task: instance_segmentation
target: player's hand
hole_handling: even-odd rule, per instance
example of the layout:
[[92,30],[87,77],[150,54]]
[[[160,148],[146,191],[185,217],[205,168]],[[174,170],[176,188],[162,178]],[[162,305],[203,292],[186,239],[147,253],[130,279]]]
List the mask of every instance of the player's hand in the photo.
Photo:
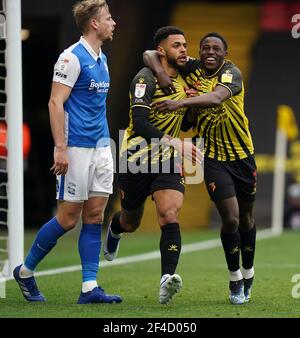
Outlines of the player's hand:
[[165,94],[169,95],[173,93],[176,93],[176,90],[173,83],[171,79],[165,72],[160,72],[162,73],[157,73],[156,75],[159,87],[162,89]]
[[177,109],[181,108],[181,106],[180,101],[169,100],[165,100],[163,101],[155,102],[151,104],[151,107],[153,107],[159,111],[162,112],[176,111]]
[[194,97],[199,95],[198,91],[193,88],[191,88],[185,87],[185,92],[188,98],[189,97]]
[[68,162],[67,149],[66,147],[62,148],[56,148],[55,146],[54,153],[54,163],[50,170],[53,171],[53,174],[58,175],[64,175],[67,173],[68,169]]
[[182,156],[190,161],[194,164],[197,163],[197,164],[201,164],[203,160],[203,153],[190,141],[181,141],[179,138],[175,138],[170,141],[170,143]]

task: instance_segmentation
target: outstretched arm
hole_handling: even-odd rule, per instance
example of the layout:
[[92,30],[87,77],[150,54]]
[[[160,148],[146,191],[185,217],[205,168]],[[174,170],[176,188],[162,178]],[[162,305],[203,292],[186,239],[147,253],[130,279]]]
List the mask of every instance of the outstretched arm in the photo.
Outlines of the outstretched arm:
[[201,107],[205,108],[217,106],[230,97],[231,95],[230,91],[226,88],[222,86],[216,86],[216,88],[211,92],[197,96],[183,99],[178,101],[172,100],[167,100],[153,103],[152,106],[155,106],[155,108],[162,112],[171,111],[179,109],[183,107]]
[[166,94],[170,94],[173,92],[175,93],[176,91],[171,79],[166,73],[163,68],[160,61],[158,52],[154,50],[148,50],[143,53],[143,60],[146,66],[150,68],[156,75],[157,79],[159,85]]

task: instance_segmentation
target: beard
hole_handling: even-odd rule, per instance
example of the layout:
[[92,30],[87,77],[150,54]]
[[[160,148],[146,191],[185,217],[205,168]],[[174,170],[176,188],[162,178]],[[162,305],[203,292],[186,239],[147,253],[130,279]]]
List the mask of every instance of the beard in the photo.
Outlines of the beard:
[[177,69],[181,66],[179,65],[178,64],[177,59],[167,56],[167,62],[176,69]]

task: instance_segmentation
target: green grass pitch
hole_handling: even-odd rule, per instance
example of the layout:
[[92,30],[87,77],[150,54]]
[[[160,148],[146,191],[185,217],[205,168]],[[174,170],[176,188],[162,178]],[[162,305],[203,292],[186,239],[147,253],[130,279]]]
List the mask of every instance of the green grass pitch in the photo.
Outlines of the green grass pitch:
[[[25,301],[14,280],[8,281],[6,285],[6,298],[0,300],[0,318],[32,317],[37,318],[81,318],[85,317],[102,318],[233,318],[300,317],[300,298],[291,297],[293,286],[300,295],[300,283],[298,289],[296,283],[292,283],[292,276],[300,273],[300,257],[299,252],[300,232],[290,232],[286,231],[283,235],[257,241],[255,268],[256,273],[252,299],[250,303],[237,306],[229,305],[228,294],[228,276],[223,252],[221,247],[214,248],[182,254],[177,271],[183,278],[183,287],[180,293],[175,297],[170,305],[165,306],[158,304],[158,297],[160,274],[160,263],[159,259],[100,268],[98,280],[107,293],[117,293],[123,297],[123,303],[115,305],[100,304],[86,305],[76,305],[81,287],[81,271],[37,277],[37,282],[40,289],[47,298],[47,302],[42,304],[32,304]],[[72,231],[59,241],[57,246],[38,267],[38,271],[80,264],[77,248],[78,232]],[[148,234],[138,230],[136,233],[124,236],[120,248],[119,257],[123,257],[158,250],[159,233]],[[182,233],[183,244],[196,242],[218,237],[218,232],[204,232]],[[26,252],[33,238],[34,233],[26,233]]]

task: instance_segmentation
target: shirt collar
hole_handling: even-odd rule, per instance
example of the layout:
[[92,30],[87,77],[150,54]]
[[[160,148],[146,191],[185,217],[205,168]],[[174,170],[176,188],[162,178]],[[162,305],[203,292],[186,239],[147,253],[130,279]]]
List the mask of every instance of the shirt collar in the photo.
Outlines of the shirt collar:
[[226,61],[224,58],[222,65],[213,73],[215,74],[209,75],[207,74],[205,70],[204,68],[204,73],[206,78],[211,78],[215,77],[220,70],[224,65]]
[[99,57],[102,62],[102,51],[100,47],[99,53],[98,56],[93,49],[87,41],[83,36],[81,36],[80,41],[80,42],[85,48],[93,58],[96,62],[97,61]]

